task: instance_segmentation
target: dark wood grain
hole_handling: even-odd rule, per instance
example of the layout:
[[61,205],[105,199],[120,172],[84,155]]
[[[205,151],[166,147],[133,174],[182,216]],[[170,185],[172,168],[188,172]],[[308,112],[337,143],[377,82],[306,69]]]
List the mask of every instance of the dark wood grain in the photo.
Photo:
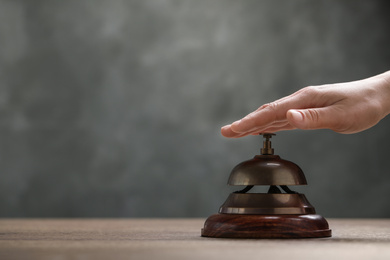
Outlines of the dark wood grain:
[[300,215],[252,215],[230,214],[216,214],[209,217],[206,221],[202,230],[202,236],[206,237],[227,238],[306,238],[331,237],[331,231],[327,222],[322,216],[314,214]]

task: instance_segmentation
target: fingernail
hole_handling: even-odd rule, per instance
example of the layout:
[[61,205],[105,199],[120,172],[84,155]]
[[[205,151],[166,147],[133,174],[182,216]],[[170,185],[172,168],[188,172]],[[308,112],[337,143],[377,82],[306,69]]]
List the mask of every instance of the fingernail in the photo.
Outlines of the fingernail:
[[230,123],[229,125],[224,125],[226,126],[221,127],[221,129],[226,129],[231,127]]
[[290,113],[294,121],[298,122],[302,122],[303,121],[303,117],[301,113],[295,110],[290,110]]
[[238,120],[232,123],[233,124],[238,124],[242,121],[240,120],[242,119]]

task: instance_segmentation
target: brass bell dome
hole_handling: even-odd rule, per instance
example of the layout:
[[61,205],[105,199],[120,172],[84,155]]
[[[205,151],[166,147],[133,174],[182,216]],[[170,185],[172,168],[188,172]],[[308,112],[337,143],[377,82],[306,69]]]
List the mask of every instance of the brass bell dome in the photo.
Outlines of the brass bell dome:
[[307,185],[306,179],[302,170],[299,166],[292,162],[281,159],[279,155],[274,155],[274,149],[272,149],[270,139],[273,134],[264,134],[265,140],[261,151],[261,155],[256,155],[253,159],[242,162],[235,167],[233,169],[228,180],[228,185],[303,185]]

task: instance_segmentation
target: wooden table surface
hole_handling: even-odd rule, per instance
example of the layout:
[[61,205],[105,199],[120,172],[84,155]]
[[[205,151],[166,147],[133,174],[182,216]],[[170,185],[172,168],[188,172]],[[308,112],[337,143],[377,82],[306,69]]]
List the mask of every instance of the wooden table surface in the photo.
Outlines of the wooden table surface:
[[84,260],[115,259],[171,259],[232,259],[236,260],[247,259],[315,259],[390,259],[390,219],[327,219],[334,234],[332,238],[283,240],[279,239],[226,239],[204,238],[199,235],[205,219],[0,219],[0,260],[17,259],[80,259]]

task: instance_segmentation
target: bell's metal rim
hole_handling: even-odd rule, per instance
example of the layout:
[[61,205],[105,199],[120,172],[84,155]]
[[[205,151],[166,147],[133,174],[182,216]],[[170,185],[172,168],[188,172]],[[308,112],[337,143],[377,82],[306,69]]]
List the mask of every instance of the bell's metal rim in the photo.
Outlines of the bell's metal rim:
[[316,213],[314,209],[312,208],[296,208],[292,207],[278,208],[261,208],[263,209],[256,208],[250,209],[252,208],[245,208],[221,207],[221,208],[218,213],[225,214],[238,214],[259,215],[291,215],[299,215],[310,214],[314,214]]
[[261,215],[276,214],[280,215],[291,214],[316,214],[315,208],[314,208],[307,199],[305,195],[300,193],[292,194],[283,193],[279,194],[267,193],[231,193],[219,210],[219,213],[224,214],[246,214]]

